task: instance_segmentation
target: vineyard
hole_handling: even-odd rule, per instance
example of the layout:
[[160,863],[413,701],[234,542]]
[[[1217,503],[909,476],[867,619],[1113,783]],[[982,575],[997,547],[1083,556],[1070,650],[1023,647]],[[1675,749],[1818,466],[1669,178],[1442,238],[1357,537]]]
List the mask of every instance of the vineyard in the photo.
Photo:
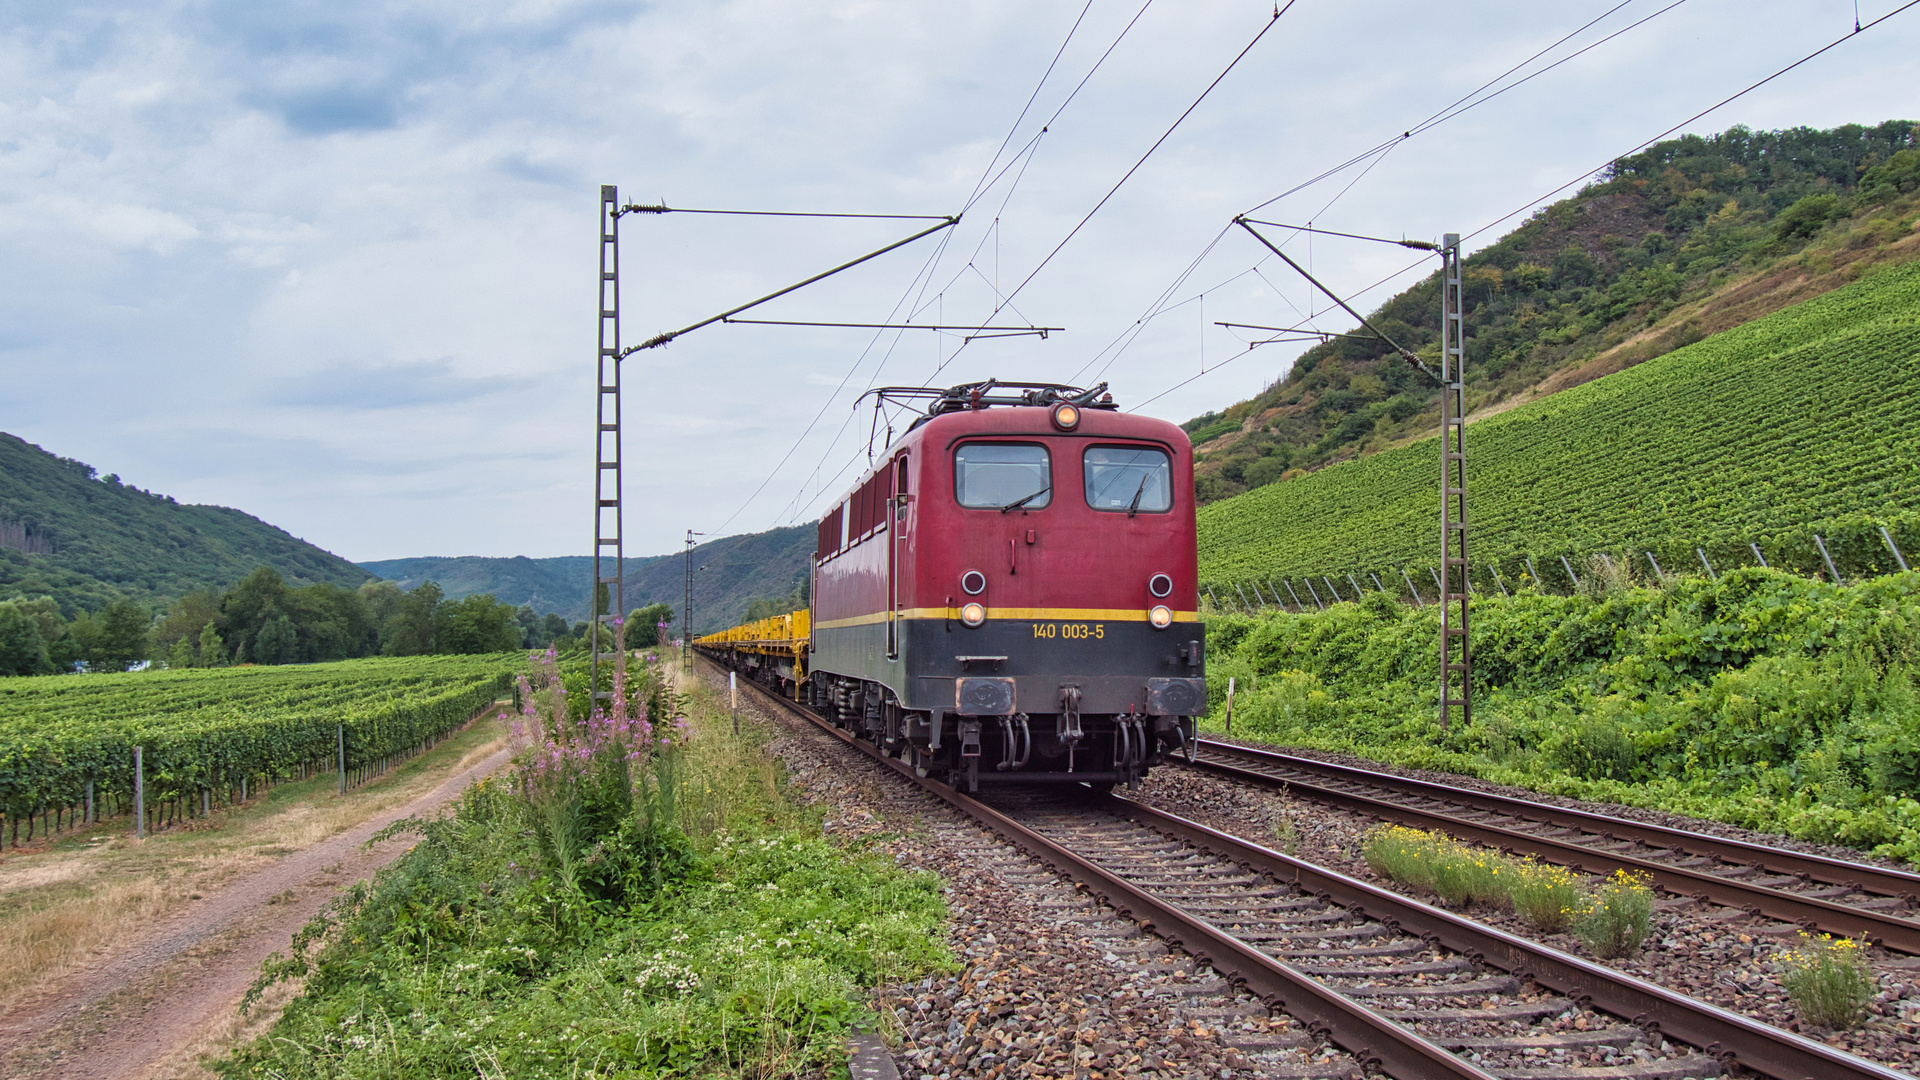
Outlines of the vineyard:
[[506,691],[524,658],[516,655],[375,658],[314,665],[7,679],[0,683],[0,815],[17,845],[23,821],[31,838],[36,817],[96,807],[96,814],[128,808],[134,787],[134,747],[141,747],[147,808],[151,811],[178,803],[225,801],[249,784],[272,783],[335,765],[343,744],[346,768],[358,771],[415,751],[453,730]]
[[[1697,566],[1696,546],[1722,567],[1754,564],[1748,544],[1760,541],[1771,564],[1816,572],[1822,563],[1812,536],[1821,531],[1845,573],[1897,570],[1877,528],[1886,521],[1903,549],[1920,545],[1920,399],[1911,391],[1920,375],[1920,263],[1909,263],[1600,380],[1469,424],[1470,533],[1476,588],[1496,590],[1488,567],[1496,561],[1509,583],[1527,572],[1528,555],[1546,576],[1562,555],[1654,551],[1666,567]],[[1429,439],[1247,493],[1200,510],[1202,580],[1220,583],[1259,576],[1381,572],[1433,562],[1438,546],[1438,440]]]

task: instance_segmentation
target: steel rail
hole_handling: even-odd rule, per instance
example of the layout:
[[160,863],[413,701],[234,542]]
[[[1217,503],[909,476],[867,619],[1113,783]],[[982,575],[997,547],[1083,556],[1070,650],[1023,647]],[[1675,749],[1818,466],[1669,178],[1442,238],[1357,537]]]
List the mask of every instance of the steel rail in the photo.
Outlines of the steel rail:
[[1340,906],[1428,940],[1666,1036],[1699,1047],[1728,1065],[1737,1065],[1781,1080],[1844,1077],[1904,1078],[1908,1075],[1635,977],[1605,967],[1193,822],[1110,794],[1099,804],[1113,813],[1299,887]]
[[990,806],[930,779],[918,777],[910,767],[829,723],[803,707],[750,682],[746,683],[764,700],[793,715],[805,719],[974,819],[1051,868],[1087,887],[1096,896],[1212,966],[1224,976],[1261,997],[1271,1007],[1286,1008],[1366,1066],[1376,1064],[1388,1075],[1405,1080],[1450,1077],[1465,1080],[1496,1080],[1494,1075],[1288,965],[1237,939],[1174,904],[1158,898]]
[[[1645,873],[1667,891],[1836,934],[1865,935],[1876,944],[1905,953],[1920,954],[1920,921],[1800,894],[1638,856],[1600,849],[1572,838],[1559,838],[1317,783],[1272,775],[1201,755],[1189,766],[1268,786],[1281,786],[1310,799],[1417,827],[1442,830],[1454,836],[1601,873],[1623,870]],[[1788,875],[1895,896],[1920,895],[1920,875],[1525,800],[1211,740],[1198,740],[1201,753],[1237,757],[1263,764],[1383,789],[1400,795],[1453,802],[1481,812],[1509,815],[1556,827],[1596,832],[1605,841],[1631,841],[1694,855],[1727,858]]]
[[[1913,1080],[1906,1074],[1653,984],[1173,815],[1109,794],[1093,800],[1092,805],[1298,887],[1390,928],[1415,935],[1629,1021],[1638,1027],[1700,1048],[1723,1061],[1781,1080],[1832,1080],[1849,1077],[1876,1080]],[[1152,930],[1204,960],[1275,1008],[1320,1016],[1326,1036],[1365,1064],[1375,1062],[1392,1077],[1492,1076],[1406,1028],[1123,879],[984,803],[927,778],[799,705],[748,682],[760,698],[809,721],[980,822]]]

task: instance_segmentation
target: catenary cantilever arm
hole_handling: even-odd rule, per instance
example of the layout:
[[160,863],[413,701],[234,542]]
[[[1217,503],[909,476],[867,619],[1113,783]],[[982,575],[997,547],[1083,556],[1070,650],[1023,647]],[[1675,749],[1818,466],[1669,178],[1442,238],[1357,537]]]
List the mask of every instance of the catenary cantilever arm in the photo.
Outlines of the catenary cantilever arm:
[[621,351],[621,359],[635,352],[664,345],[693,330],[715,323],[819,281],[934,233],[957,225],[961,219],[958,214],[946,218],[936,225],[862,256],[762,297],[690,325],[679,330],[663,333]]
[[1415,353],[1393,341],[1344,300],[1325,286],[1253,227],[1249,219],[1243,216],[1234,218],[1234,223],[1239,225],[1309,282],[1355,319],[1364,327],[1396,352],[1412,366],[1439,384],[1443,381]]

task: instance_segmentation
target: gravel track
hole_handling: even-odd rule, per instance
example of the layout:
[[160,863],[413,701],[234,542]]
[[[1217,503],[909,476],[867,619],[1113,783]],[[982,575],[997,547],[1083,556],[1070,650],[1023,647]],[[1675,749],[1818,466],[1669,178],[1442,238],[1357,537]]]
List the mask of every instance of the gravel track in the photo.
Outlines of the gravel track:
[[[1479,906],[1469,913],[1480,921],[1685,993],[1721,1007],[1814,1038],[1867,1059],[1912,1072],[1920,1063],[1920,959],[1875,948],[1868,952],[1880,985],[1867,1022],[1852,1031],[1836,1032],[1800,1021],[1779,982],[1775,954],[1798,941],[1798,927],[1681,897],[1665,896],[1656,901],[1652,931],[1641,953],[1624,961],[1599,961],[1577,937],[1566,933],[1543,935],[1508,910]],[[1404,889],[1373,874],[1359,854],[1366,834],[1379,819],[1324,806],[1265,787],[1176,767],[1157,770],[1133,797],[1147,805],[1193,819],[1246,840],[1284,849],[1290,844],[1298,857],[1396,891]],[[1679,828],[1697,828],[1694,819],[1642,813],[1636,818]],[[1718,833],[1767,844],[1782,839],[1722,826]],[[1619,813],[1625,808],[1566,800],[1544,800],[1605,813]],[[1389,770],[1451,784],[1469,779],[1442,774]],[[1477,788],[1539,799],[1539,795],[1480,783]],[[1832,855],[1836,848],[1788,843],[1791,848]],[[1340,763],[1379,768],[1378,764],[1341,756]],[[1842,858],[1860,854],[1840,849]]]
[[1237,993],[1207,967],[1166,944],[937,799],[903,784],[882,766],[798,720],[742,694],[741,708],[779,732],[771,747],[788,769],[790,792],[803,802],[831,807],[827,830],[881,845],[902,865],[941,874],[952,914],[949,943],[962,969],[880,989],[879,1006],[892,1019],[885,1031],[902,1076],[912,1080],[1019,1077],[1248,1077],[1285,1075],[1259,1068],[1256,1061],[1283,1050],[1304,1063],[1317,1058],[1332,1063],[1312,1075],[1359,1076],[1351,1060],[1248,995]]

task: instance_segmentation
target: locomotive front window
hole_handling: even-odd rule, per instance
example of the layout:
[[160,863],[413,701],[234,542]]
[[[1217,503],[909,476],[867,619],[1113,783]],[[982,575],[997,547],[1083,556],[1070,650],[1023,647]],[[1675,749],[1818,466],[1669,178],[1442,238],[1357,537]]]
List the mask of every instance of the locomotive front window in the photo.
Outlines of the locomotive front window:
[[1161,513],[1171,509],[1170,459],[1164,451],[1145,447],[1095,446],[1087,449],[1083,457],[1086,501],[1095,510],[1133,513],[1142,512]]
[[958,502],[964,507],[990,509],[1037,509],[1047,506],[1051,500],[1050,458],[1045,447],[1032,444],[996,443],[968,443],[955,451],[955,489]]

